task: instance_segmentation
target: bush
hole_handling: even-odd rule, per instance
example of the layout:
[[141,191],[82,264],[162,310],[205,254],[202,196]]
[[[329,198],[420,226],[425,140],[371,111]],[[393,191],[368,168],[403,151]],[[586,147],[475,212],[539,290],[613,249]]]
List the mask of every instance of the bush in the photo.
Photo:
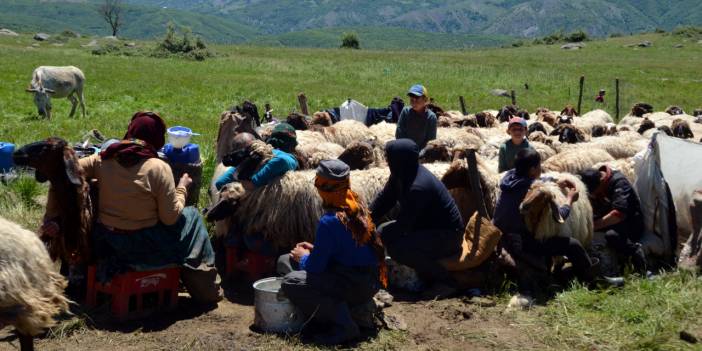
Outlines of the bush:
[[566,42],[579,42],[588,41],[589,37],[587,33],[582,30],[578,30],[569,34],[563,38]]
[[521,47],[525,45],[524,41],[520,41],[522,40],[514,42],[510,45],[515,48]]
[[658,28],[655,28],[654,33],[662,34],[667,32],[664,29],[660,28],[656,27]]
[[354,33],[344,33],[342,37],[342,43],[340,47],[340,48],[355,49],[360,49],[360,42],[358,36]]
[[614,32],[616,33],[612,33],[608,36],[611,38],[614,38],[623,37],[623,34],[622,33]]
[[79,38],[81,37],[80,34],[70,30],[64,30],[60,35],[66,38]]
[[207,47],[203,40],[199,36],[194,36],[191,29],[187,27],[180,28],[180,36],[174,23],[169,22],[165,37],[157,46],[152,56],[157,57],[168,57],[173,55],[195,60],[202,61],[214,55]]
[[674,30],[673,34],[677,36],[681,36],[691,38],[702,36],[702,27],[690,26],[682,26],[684,27],[679,27]]

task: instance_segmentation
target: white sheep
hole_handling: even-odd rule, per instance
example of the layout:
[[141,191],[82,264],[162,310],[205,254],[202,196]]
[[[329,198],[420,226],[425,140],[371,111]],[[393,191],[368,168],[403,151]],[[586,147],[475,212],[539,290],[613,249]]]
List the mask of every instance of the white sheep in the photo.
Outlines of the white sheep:
[[581,172],[591,167],[595,164],[601,162],[613,161],[615,159],[608,153],[601,149],[569,149],[555,155],[544,162],[543,163],[543,168],[548,171],[559,172],[564,172],[576,174]]
[[[533,183],[519,208],[529,232],[533,234],[536,240],[542,241],[549,238],[559,236],[576,238],[584,247],[589,248],[593,235],[593,211],[590,203],[587,198],[587,188],[578,177],[567,173],[546,173],[541,178],[549,180],[538,180]],[[569,216],[565,219],[561,218],[558,209],[567,203],[566,191],[556,184],[560,181],[567,181],[572,183],[579,192],[580,197],[572,206]]]
[[395,140],[396,124],[388,123],[384,121],[369,127],[370,131],[376,138],[376,142],[380,145],[384,147],[385,144],[390,141]]
[[0,217],[0,329],[5,325],[13,325],[23,338],[34,336],[55,324],[53,316],[68,311],[69,300],[63,295],[63,291],[67,284],[65,278],[58,273],[44,245],[35,233],[31,232],[4,218]]

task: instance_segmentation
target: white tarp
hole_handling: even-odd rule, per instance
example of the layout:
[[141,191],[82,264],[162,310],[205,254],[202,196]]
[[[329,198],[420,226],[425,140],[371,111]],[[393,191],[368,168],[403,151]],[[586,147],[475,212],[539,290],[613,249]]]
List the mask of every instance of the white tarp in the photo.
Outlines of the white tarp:
[[[679,234],[683,237],[687,237],[691,232],[690,211],[689,206],[691,197],[695,190],[702,189],[702,145],[697,143],[677,138],[670,137],[662,133],[655,133],[648,150],[636,166],[637,179],[634,185],[641,200],[642,209],[647,233],[655,233],[655,239],[659,242],[647,246],[651,248],[657,246],[665,251],[657,254],[671,254],[678,248],[671,247],[671,236]],[[678,233],[669,233],[668,204],[665,183],[667,183],[674,201]]]
[[340,120],[344,120],[351,119],[356,120],[364,124],[366,119],[368,108],[359,102],[351,99],[349,99],[343,103],[340,107]]

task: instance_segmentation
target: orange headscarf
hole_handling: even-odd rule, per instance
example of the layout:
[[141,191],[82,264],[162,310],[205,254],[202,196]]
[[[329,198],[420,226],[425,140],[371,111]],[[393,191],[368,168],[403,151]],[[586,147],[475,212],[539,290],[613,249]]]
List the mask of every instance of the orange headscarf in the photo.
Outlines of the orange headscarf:
[[350,187],[350,178],[339,180],[331,179],[317,175],[315,181],[315,185],[322,199],[324,208],[336,210],[336,216],[345,227],[350,231],[353,238],[359,246],[369,244],[374,250],[379,262],[379,278],[382,285],[387,289],[387,267],[385,264],[385,251],[381,241],[371,218],[369,209],[363,203],[358,201],[358,196]]

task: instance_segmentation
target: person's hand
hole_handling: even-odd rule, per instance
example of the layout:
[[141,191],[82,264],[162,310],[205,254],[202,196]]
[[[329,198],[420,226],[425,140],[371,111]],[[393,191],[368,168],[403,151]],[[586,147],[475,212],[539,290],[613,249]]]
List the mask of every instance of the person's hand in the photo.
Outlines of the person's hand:
[[314,246],[314,245],[308,242],[303,242],[296,244],[296,248],[299,247],[301,247],[308,250],[313,250]]
[[292,251],[291,249],[290,255],[291,259],[299,263],[304,255],[309,255],[311,251],[301,246],[296,246]]
[[47,221],[41,226],[40,231],[40,237],[45,238],[53,238],[58,236],[59,234],[60,228],[57,222],[53,221]]
[[563,189],[566,191],[566,196],[569,202],[572,203],[578,201],[579,197],[579,192],[576,188],[573,182],[569,180],[560,180],[557,184]]
[[181,177],[177,186],[178,187],[183,187],[187,189],[193,181],[191,177],[186,173],[184,173]]

